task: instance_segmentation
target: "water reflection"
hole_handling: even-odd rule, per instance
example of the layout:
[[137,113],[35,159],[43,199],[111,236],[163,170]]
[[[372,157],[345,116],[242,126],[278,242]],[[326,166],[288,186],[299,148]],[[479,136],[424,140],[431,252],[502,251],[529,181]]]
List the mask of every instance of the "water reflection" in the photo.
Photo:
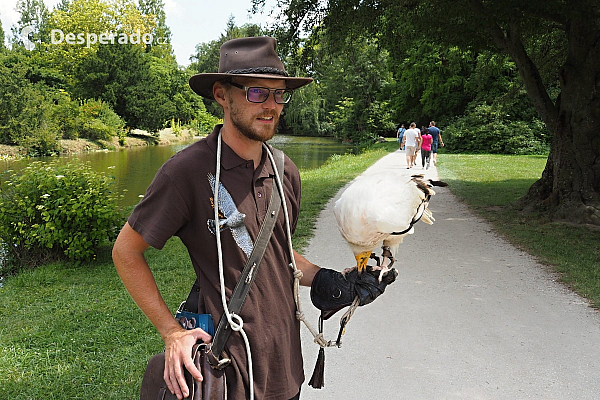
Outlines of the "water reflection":
[[[62,156],[57,158],[62,162],[67,162],[75,157],[83,161],[87,161],[95,171],[107,173],[115,177],[116,190],[123,193],[124,197],[122,204],[128,206],[137,204],[159,168],[166,161],[176,153],[194,142],[189,141],[172,145],[152,146],[144,146],[114,151],[105,151],[85,153],[71,156]],[[352,150],[351,146],[346,145],[330,138],[303,137],[282,135],[276,135],[269,143],[273,146],[282,150],[302,169],[318,168],[333,154],[342,154]],[[5,171],[9,169],[18,169],[27,165],[31,160],[22,160],[20,161],[3,161],[0,165],[0,171]],[[42,161],[56,158],[44,157]]]
[[294,162],[300,169],[306,169],[317,168],[323,164],[332,154],[343,154],[353,149],[352,147],[330,138],[316,137],[303,137],[284,135],[276,135],[273,139],[268,142],[274,147],[284,151]]

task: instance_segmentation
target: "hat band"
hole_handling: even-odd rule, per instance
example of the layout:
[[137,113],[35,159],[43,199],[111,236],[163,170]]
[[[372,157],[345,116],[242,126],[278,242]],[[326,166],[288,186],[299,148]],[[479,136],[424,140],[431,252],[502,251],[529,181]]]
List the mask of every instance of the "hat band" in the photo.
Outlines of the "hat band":
[[227,71],[226,70],[225,74],[273,74],[282,76],[287,77],[289,76],[287,72],[273,67],[256,67],[258,68],[239,69]]

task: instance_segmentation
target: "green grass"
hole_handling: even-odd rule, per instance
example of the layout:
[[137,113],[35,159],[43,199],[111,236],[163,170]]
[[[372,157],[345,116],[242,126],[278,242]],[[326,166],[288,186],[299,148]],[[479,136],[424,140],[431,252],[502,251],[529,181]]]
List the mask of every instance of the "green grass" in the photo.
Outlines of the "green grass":
[[[0,399],[133,399],[139,396],[140,379],[149,355],[162,350],[162,341],[152,326],[129,298],[112,265],[107,249],[97,263],[77,266],[54,264],[27,271],[5,280],[4,288],[0,289],[0,372]],[[147,255],[168,303],[175,308],[194,279],[189,263],[182,255],[185,251],[180,241],[172,239],[163,251],[150,250]],[[183,276],[188,279],[174,279]]]
[[517,211],[511,206],[513,202],[527,193],[528,188],[540,177],[546,162],[546,156],[461,155],[443,154],[439,156],[438,171],[442,180],[447,181],[452,192],[460,199],[470,206],[477,214],[491,222],[497,231],[513,244],[535,256],[543,263],[550,265],[559,275],[561,280],[579,294],[589,299],[593,307],[600,308],[600,230],[585,226],[550,222],[542,215],[525,214]]
[[[159,335],[130,299],[115,271],[107,248],[94,263],[78,265],[52,264],[5,279],[4,287],[0,289],[0,399],[136,399],[139,395],[139,387],[146,362],[151,355],[162,350],[163,345]],[[448,182],[453,193],[466,202],[476,213],[489,220],[504,237],[555,268],[565,282],[578,292],[591,300],[596,307],[600,306],[600,231],[585,227],[545,222],[544,218],[517,213],[511,206],[541,174],[547,158],[538,156],[441,155],[438,169],[443,180]],[[300,218],[294,239],[294,247],[301,251],[307,244],[319,213],[331,197],[346,183],[388,152],[397,149],[395,141],[380,145],[359,155],[335,156],[322,168],[302,171],[303,194]],[[167,304],[174,311],[186,296],[194,279],[193,270],[184,246],[178,239],[171,239],[162,251],[150,249],[146,254]]]
[[[49,399],[134,399],[139,397],[139,388],[146,363],[151,355],[162,351],[163,343],[157,332],[129,297],[115,271],[110,258],[110,250],[106,249],[94,263],[77,265],[53,264],[26,271],[4,280],[4,287],[0,289],[0,399],[30,400]],[[388,152],[397,149],[395,144],[381,144],[359,155],[334,156],[323,168],[302,171],[303,191],[300,220],[294,239],[294,246],[301,251],[307,243],[319,212],[339,188]],[[172,238],[162,251],[148,249],[146,256],[167,303],[173,312],[186,296],[194,280],[194,274],[188,254],[180,240]]]

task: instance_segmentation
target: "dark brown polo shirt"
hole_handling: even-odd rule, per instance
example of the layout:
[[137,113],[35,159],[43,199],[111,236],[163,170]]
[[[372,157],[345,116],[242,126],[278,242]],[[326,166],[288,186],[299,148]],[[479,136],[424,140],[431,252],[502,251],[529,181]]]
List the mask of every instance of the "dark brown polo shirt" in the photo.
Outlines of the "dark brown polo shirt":
[[[217,136],[220,126],[216,126],[212,134],[177,153],[160,168],[142,200],[136,207],[127,222],[153,247],[160,249],[171,236],[179,236],[187,248],[204,295],[206,312],[212,314],[216,325],[223,312],[220,295],[220,288],[214,225],[213,195],[211,179],[215,172]],[[256,399],[288,399],[296,395],[304,379],[299,327],[293,295],[293,276],[286,241],[284,214],[282,209],[256,278],[241,313],[252,350],[255,394]],[[243,227],[225,228],[221,231],[226,294],[229,298],[245,264],[249,245],[254,242],[267,209],[274,183],[273,170],[265,151],[258,168],[254,171],[253,162],[242,159],[223,142],[222,149],[220,181],[224,187],[219,191],[221,219],[244,214]],[[233,332],[225,347],[233,362],[226,370],[230,400],[249,398],[247,363],[245,346],[239,333]],[[299,172],[293,162],[286,155],[284,187],[292,232],[295,228],[299,212],[301,187]]]

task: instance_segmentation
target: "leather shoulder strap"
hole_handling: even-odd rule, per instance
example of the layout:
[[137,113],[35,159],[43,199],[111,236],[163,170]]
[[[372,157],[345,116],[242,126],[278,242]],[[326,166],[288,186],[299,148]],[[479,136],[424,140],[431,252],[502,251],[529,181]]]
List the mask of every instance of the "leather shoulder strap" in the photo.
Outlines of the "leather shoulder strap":
[[[227,306],[231,313],[239,314],[242,308],[255,277],[278,217],[282,199],[275,178],[274,180],[272,193],[268,209],[253,248]],[[232,330],[228,323],[226,315],[222,315],[212,341],[211,349],[213,354],[219,357],[222,352]],[[284,153],[277,149],[272,149],[281,181],[283,184],[284,168]]]

